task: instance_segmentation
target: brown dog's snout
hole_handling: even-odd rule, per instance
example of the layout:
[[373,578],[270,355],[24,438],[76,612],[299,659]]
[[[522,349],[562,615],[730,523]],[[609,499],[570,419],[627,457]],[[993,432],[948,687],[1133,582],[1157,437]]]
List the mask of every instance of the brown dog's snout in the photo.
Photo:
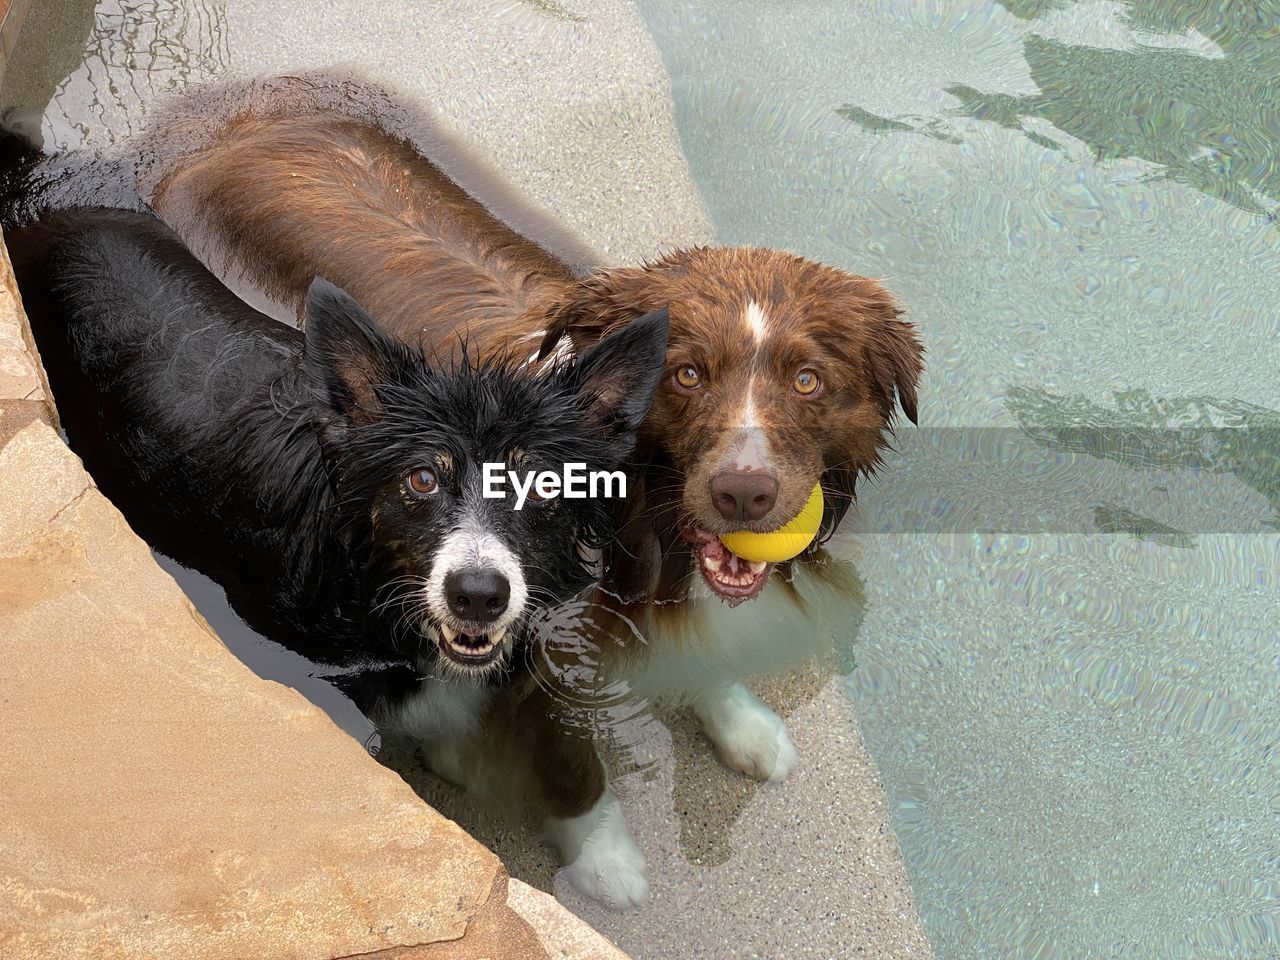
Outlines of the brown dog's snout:
[[722,517],[729,521],[759,520],[770,512],[776,503],[778,488],[777,480],[766,472],[758,470],[727,470],[714,475],[710,481],[710,491],[713,504]]

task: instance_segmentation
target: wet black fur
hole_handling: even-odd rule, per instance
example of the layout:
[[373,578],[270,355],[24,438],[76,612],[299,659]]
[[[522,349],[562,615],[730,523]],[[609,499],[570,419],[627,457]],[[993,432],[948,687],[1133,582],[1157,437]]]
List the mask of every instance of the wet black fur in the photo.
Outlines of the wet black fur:
[[[477,505],[523,564],[534,608],[566,599],[587,585],[592,575],[580,547],[612,536],[610,503],[556,498],[515,512],[512,500],[478,500],[480,461],[506,461],[514,448],[524,451],[526,468],[551,468],[573,460],[594,469],[615,469],[629,452],[663,366],[666,315],[650,315],[579,360],[538,379],[502,362],[434,370],[421,354],[391,340],[342,292],[318,280],[311,292],[305,334],[260,315],[233,296],[154,217],[119,210],[83,209],[58,213],[8,236],[17,277],[68,437],[99,486],[142,537],[162,552],[222,583],[234,608],[252,627],[317,661],[346,665],[374,661],[407,662],[422,670],[438,654],[418,628],[424,608],[409,577],[427,577],[434,549],[465,503]],[[454,468],[441,470],[441,492],[428,500],[410,496],[404,478],[417,467],[437,465],[446,453]]]

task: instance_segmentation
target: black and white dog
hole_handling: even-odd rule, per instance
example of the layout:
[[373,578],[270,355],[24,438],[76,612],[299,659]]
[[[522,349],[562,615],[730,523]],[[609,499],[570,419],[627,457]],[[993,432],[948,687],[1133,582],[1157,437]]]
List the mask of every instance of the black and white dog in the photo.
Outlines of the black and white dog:
[[460,361],[436,370],[420,352],[393,341],[340,289],[316,279],[307,298],[305,334],[258,314],[225,289],[161,222],[143,213],[83,208],[53,214],[8,236],[15,271],[67,433],[98,485],[155,548],[217,580],[250,626],[319,662],[401,664],[412,681],[381,701],[381,719],[393,716],[425,740],[437,773],[471,786],[488,776],[478,765],[485,748],[509,763],[502,776],[525,774],[576,884],[595,896],[627,902],[637,891],[610,891],[616,858],[640,857],[608,804],[583,811],[571,806],[582,778],[603,777],[592,753],[555,729],[554,713],[523,669],[530,623],[593,582],[592,549],[611,536],[612,505],[599,499],[531,496],[525,505],[484,495],[484,462],[530,472],[578,462],[591,470],[616,470],[630,452],[665,365],[666,311],[652,313],[603,340],[579,359],[533,374],[517,360]]

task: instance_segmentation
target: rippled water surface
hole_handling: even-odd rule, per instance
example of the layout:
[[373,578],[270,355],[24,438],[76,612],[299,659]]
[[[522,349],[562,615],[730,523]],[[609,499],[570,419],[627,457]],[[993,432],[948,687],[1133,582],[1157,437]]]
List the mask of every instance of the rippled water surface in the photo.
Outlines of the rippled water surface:
[[1280,950],[1280,490],[1276,425],[1280,422],[1280,5],[1266,1],[889,0],[701,5],[648,0],[641,3],[673,78],[682,138],[723,240],[784,246],[886,280],[922,329],[930,351],[920,431],[902,431],[899,457],[861,500],[874,534],[860,539],[856,561],[870,596],[850,683],[870,750],[884,777],[918,906],[939,958],[1274,957]]
[[[671,76],[683,145],[723,242],[782,246],[885,281],[921,330],[929,351],[919,428],[903,427],[887,469],[860,494],[862,535],[847,540],[861,592],[848,609],[823,611],[823,631],[836,633],[843,683],[884,780],[916,901],[938,958],[1261,958],[1280,956],[1280,223],[1280,3],[1198,0],[739,0],[711,3],[639,0]],[[218,74],[246,48],[280,61],[239,67],[279,70],[295,54],[319,63],[330,52],[266,44],[215,0],[37,3],[32,28],[70,38],[18,51],[0,100],[28,109],[48,148],[107,145],[132,131],[139,104]],[[730,859],[729,827],[697,830],[711,815],[677,790],[681,836],[668,842],[694,887],[723,882],[707,867]],[[306,669],[219,624],[259,672],[296,682]],[[312,677],[305,690],[362,739],[370,726]],[[197,601],[217,588],[191,580]]]

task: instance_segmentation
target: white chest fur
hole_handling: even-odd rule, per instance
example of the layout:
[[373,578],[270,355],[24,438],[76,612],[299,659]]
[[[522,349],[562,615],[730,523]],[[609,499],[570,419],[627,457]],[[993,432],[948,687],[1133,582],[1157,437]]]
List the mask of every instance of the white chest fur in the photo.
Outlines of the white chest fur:
[[400,704],[394,722],[403,731],[419,739],[431,769],[444,778],[458,784],[466,784],[464,762],[467,752],[466,744],[478,733],[485,712],[492,700],[493,690],[488,686],[463,676],[444,678],[429,677],[423,680],[418,690]]
[[756,599],[731,607],[710,593],[698,578],[698,589],[674,611],[654,608],[644,612],[636,625],[646,647],[644,656],[626,658],[627,681],[634,693],[647,699],[696,699],[707,690],[753,676],[776,673],[831,650],[835,633],[852,612],[850,604],[861,604],[861,590],[856,586],[850,566],[837,565],[820,574],[799,567],[790,584],[779,582],[777,573]]

